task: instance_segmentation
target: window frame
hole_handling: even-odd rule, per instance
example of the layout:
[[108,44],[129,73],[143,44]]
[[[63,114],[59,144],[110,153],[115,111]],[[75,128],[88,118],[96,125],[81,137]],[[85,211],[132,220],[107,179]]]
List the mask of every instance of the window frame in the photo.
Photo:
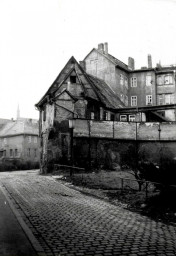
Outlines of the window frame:
[[152,105],[152,95],[146,95],[146,105]]
[[[129,122],[135,122],[136,120],[136,116],[134,115],[129,115]],[[131,120],[132,117],[134,117],[134,120]]]
[[[137,96],[135,95],[136,96],[131,96],[131,106],[137,107],[135,106],[137,106]],[[136,104],[133,104],[134,100],[136,103]]]
[[10,157],[13,157],[13,149],[10,149]]
[[[151,86],[152,84],[152,75],[146,75],[146,86]],[[150,80],[149,78],[150,76]],[[149,81],[150,81],[150,82],[149,83]]]
[[137,77],[131,77],[131,87],[137,87]]
[[[127,122],[128,121],[127,116],[128,115],[120,115],[120,122]],[[125,120],[123,120],[124,117]]]

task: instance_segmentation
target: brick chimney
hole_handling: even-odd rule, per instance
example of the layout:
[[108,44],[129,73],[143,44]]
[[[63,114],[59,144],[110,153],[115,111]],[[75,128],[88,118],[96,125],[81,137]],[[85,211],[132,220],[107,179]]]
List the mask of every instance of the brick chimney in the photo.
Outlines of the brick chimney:
[[128,67],[130,70],[134,70],[135,68],[135,63],[133,58],[131,57],[129,57],[128,60]]
[[104,53],[104,45],[105,44],[101,43],[99,44],[98,45],[98,50],[103,53]]
[[108,43],[106,43],[108,42],[104,43],[104,53],[107,54],[108,54]]
[[152,68],[152,57],[149,53],[148,56],[148,68]]

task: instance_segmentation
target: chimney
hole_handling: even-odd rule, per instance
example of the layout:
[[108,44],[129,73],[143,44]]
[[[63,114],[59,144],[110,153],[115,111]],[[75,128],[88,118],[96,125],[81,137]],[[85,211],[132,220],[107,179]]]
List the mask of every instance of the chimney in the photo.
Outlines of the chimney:
[[86,70],[86,64],[84,60],[83,61],[79,61],[80,66],[84,69],[82,70]]
[[128,60],[128,67],[130,70],[134,70],[135,68],[135,63],[133,58],[131,57],[129,57]]
[[152,68],[152,58],[150,54],[148,54],[148,68]]
[[104,53],[107,54],[108,54],[108,43],[106,43],[108,42],[104,43]]
[[104,53],[104,44],[102,43],[100,44],[98,44],[98,50],[103,53]]

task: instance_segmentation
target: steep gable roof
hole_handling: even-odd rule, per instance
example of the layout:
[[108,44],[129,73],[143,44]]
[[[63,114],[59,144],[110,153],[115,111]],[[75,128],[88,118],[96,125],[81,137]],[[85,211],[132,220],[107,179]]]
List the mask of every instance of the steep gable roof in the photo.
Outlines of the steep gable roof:
[[90,98],[99,102],[108,108],[115,109],[115,108],[124,107],[124,105],[107,84],[102,80],[98,78],[92,76],[86,73],[78,63],[74,57],[71,57],[70,59],[62,70],[48,90],[39,102],[34,106],[39,107],[44,103],[48,96],[49,96],[53,97],[55,92],[61,87],[64,82],[73,71],[74,71],[76,75],[78,78],[79,82],[83,89],[85,99],[86,98]]
[[101,100],[105,104],[107,108],[113,108],[111,109],[122,108],[126,106],[124,104],[108,85],[101,79],[98,78],[91,75],[88,75],[89,78],[92,82],[96,88],[98,94]]
[[33,123],[31,119],[27,119],[25,120],[17,120],[13,122],[8,123],[4,126],[0,132],[0,137],[13,136],[24,134],[31,135],[39,135],[39,131],[38,122]]

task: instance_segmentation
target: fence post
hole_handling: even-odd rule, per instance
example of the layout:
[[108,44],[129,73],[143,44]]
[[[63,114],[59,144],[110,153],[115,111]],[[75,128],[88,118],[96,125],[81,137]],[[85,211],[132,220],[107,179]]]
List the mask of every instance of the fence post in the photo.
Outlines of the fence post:
[[121,178],[121,187],[123,191],[124,182],[123,178]]
[[146,198],[147,200],[148,193],[148,189],[147,191],[148,187],[148,182],[145,182],[146,184],[145,188],[146,192],[145,190],[146,194]]

